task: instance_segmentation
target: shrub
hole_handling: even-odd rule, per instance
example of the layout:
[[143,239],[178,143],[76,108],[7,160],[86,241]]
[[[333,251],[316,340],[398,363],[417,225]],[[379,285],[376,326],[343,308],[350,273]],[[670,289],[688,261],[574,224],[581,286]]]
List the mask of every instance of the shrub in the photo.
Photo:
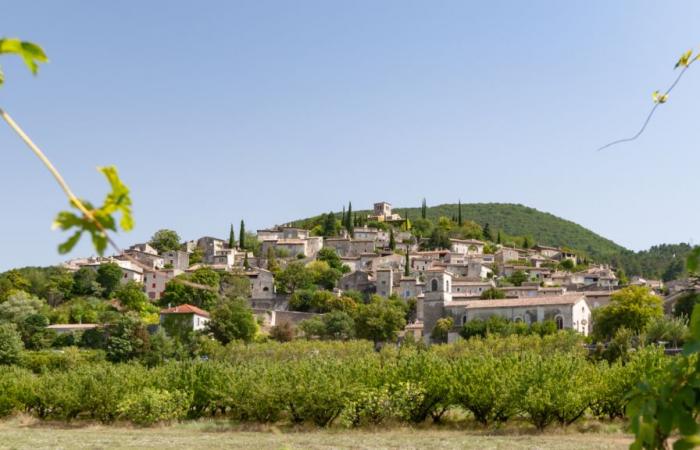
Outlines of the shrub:
[[340,419],[345,425],[352,427],[356,427],[367,424],[376,425],[380,424],[393,415],[395,409],[394,402],[387,387],[380,388],[367,388],[361,389],[354,393],[344,406],[343,412]]
[[171,392],[166,390],[148,387],[138,392],[132,393],[126,396],[119,404],[118,411],[121,417],[138,425],[146,426],[161,422],[166,422],[183,418],[186,412],[187,399],[187,395],[180,391],[175,391]]
[[14,324],[4,323],[6,324],[0,324],[0,365],[15,364],[19,359],[23,349],[24,348],[21,337]]

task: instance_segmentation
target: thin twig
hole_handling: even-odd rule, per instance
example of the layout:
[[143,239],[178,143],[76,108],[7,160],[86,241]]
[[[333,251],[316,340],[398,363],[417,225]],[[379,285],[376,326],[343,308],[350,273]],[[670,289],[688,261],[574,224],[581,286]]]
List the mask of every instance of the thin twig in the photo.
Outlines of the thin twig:
[[[643,124],[639,131],[633,136],[628,138],[620,139],[609,143],[597,149],[597,151],[600,151],[615,145],[626,142],[634,141],[644,132],[652,117],[656,111],[658,107],[663,103],[657,101],[654,105]],[[676,86],[686,71],[690,66],[692,62],[683,67],[683,68],[675,80],[670,87],[666,90],[662,96],[668,96],[671,92]]]
[[[99,221],[93,215],[73,192],[63,177],[53,164],[48,158],[6,111],[0,108],[0,115],[10,127],[14,131],[15,131],[24,142],[41,161],[53,176],[61,188],[68,198],[71,204],[78,208],[89,221],[93,223],[107,240],[116,253],[126,258],[131,262],[145,271],[157,273],[164,273],[164,272],[146,265],[127,254],[119,247]],[[211,286],[202,285],[188,281],[172,278],[177,282],[194,288],[215,291],[217,289]]]

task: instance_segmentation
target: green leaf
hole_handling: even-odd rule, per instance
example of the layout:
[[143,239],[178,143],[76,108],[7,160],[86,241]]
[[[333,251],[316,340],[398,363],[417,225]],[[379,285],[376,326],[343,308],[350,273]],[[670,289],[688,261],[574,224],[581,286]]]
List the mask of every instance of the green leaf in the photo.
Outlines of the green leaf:
[[4,39],[0,39],[0,54],[14,54],[22,58],[25,64],[34,75],[36,75],[38,71],[38,67],[39,63],[45,63],[49,61],[43,49],[36,44],[14,38],[6,38]]
[[694,418],[691,414],[686,411],[678,412],[678,419],[679,431],[684,435],[691,435],[697,433],[698,426]]
[[58,246],[58,252],[61,254],[65,254],[71,251],[75,246],[80,239],[82,235],[82,231],[80,230],[74,233],[68,240]]

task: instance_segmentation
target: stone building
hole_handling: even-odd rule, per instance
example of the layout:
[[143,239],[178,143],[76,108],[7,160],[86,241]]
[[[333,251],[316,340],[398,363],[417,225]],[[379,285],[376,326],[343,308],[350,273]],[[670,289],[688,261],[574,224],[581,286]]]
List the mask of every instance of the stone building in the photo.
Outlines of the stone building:
[[376,293],[383,297],[388,297],[392,295],[393,291],[393,282],[394,284],[393,270],[390,268],[384,268],[376,270]]
[[452,317],[456,326],[452,333],[451,340],[457,339],[457,329],[469,321],[477,319],[486,320],[494,314],[514,322],[523,322],[527,324],[549,320],[554,321],[558,329],[571,329],[585,335],[589,334],[591,327],[591,311],[583,294],[567,294],[560,296],[511,299],[455,301],[444,305],[447,315]]

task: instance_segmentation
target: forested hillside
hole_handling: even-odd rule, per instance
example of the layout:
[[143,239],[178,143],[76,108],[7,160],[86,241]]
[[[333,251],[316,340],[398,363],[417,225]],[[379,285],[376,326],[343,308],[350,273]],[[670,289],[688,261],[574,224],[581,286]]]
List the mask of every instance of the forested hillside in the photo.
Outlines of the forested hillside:
[[[641,275],[646,277],[671,279],[676,278],[683,273],[683,262],[690,249],[689,244],[662,244],[640,252],[634,252],[573,222],[539,210],[519,204],[496,203],[461,204],[461,216],[464,221],[474,221],[483,228],[488,224],[491,235],[495,238],[500,230],[504,240],[520,245],[525,237],[532,243],[570,248],[595,261],[610,263],[623,268],[628,275]],[[456,220],[459,215],[460,204],[444,204],[426,207],[426,218],[435,223],[441,216]],[[421,218],[421,207],[394,208],[394,212],[398,213],[414,222]],[[318,223],[318,217],[295,221],[294,225],[306,227]],[[369,210],[356,211],[358,217],[367,216]]]

